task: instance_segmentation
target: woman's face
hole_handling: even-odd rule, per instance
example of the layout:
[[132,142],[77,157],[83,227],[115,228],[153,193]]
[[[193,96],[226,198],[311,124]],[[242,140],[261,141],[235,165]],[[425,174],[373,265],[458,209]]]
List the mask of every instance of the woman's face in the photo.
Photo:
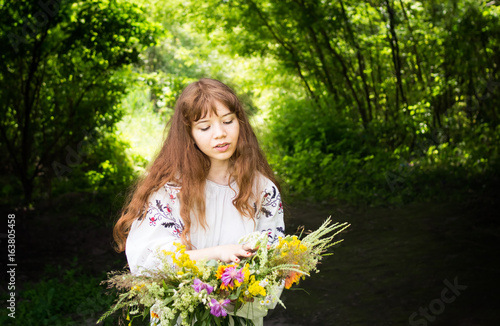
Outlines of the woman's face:
[[212,165],[223,163],[227,163],[236,150],[239,134],[239,123],[235,113],[232,113],[225,105],[215,101],[217,116],[209,110],[208,115],[192,123],[192,135],[197,146],[204,154],[208,156],[211,161]]

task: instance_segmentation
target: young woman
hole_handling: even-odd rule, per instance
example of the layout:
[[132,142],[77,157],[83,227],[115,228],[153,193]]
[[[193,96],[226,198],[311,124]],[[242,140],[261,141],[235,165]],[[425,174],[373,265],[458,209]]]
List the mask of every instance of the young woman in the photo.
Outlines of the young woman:
[[[243,257],[250,257],[254,248],[237,243],[239,238],[254,231],[264,231],[268,233],[270,245],[284,233],[283,212],[279,187],[261,150],[240,102],[234,92],[224,84],[214,79],[202,79],[187,86],[177,101],[167,137],[160,152],[143,178],[139,181],[114,229],[114,235],[119,251],[125,250],[131,273],[141,273],[142,269],[152,269],[159,264],[155,254],[160,250],[175,251],[174,242],[181,242],[186,245],[191,259],[214,259],[226,262],[237,262]],[[261,325],[261,319],[253,321]]]

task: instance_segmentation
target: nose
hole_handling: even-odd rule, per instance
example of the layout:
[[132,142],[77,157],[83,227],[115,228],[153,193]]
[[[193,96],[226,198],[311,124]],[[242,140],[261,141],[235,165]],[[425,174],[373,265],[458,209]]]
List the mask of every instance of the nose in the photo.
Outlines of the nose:
[[226,136],[226,131],[224,125],[221,123],[217,123],[215,124],[214,125],[214,138],[218,139],[223,138]]

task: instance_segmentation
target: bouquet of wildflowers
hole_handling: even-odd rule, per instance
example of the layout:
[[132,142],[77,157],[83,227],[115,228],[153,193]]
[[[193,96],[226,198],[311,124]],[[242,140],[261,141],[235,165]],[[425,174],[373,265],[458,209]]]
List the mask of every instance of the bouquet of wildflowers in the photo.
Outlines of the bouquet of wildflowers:
[[317,270],[318,263],[327,249],[343,240],[333,241],[334,237],[348,227],[347,223],[334,223],[328,218],[319,228],[301,239],[293,234],[281,238],[271,246],[267,246],[268,238],[266,233],[255,232],[242,238],[239,243],[250,243],[253,248],[257,248],[252,257],[243,259],[238,263],[228,264],[213,260],[207,261],[193,261],[185,251],[185,246],[176,243],[176,252],[163,251],[159,253],[161,264],[158,269],[145,271],[142,275],[132,275],[128,273],[112,274],[106,282],[108,286],[124,291],[113,306],[99,319],[98,323],[119,309],[127,308],[127,320],[131,323],[134,318],[150,316],[152,324],[157,325],[241,325],[253,325],[252,319],[265,316],[268,309],[274,308],[277,303],[283,304],[279,299],[283,286],[288,289],[302,278]]

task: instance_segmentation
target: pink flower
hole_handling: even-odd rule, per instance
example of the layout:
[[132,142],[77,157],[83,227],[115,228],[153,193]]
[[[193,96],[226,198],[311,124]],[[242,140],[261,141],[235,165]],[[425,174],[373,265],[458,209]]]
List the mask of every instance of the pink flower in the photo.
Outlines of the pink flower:
[[232,289],[235,285],[234,282],[235,280],[239,282],[240,284],[243,283],[244,279],[244,274],[242,270],[243,268],[237,270],[235,265],[230,267],[226,268],[224,272],[221,276],[221,280],[226,287],[231,287]]
[[194,283],[192,286],[197,293],[201,292],[204,288],[207,292],[207,294],[209,294],[213,291],[213,287],[203,282],[197,278],[192,282]]
[[230,303],[230,301],[229,299],[221,300],[220,302],[212,298],[211,300],[210,307],[211,307],[210,312],[213,315],[217,317],[219,317],[223,316],[223,317],[227,316],[227,312],[224,308],[226,305]]

